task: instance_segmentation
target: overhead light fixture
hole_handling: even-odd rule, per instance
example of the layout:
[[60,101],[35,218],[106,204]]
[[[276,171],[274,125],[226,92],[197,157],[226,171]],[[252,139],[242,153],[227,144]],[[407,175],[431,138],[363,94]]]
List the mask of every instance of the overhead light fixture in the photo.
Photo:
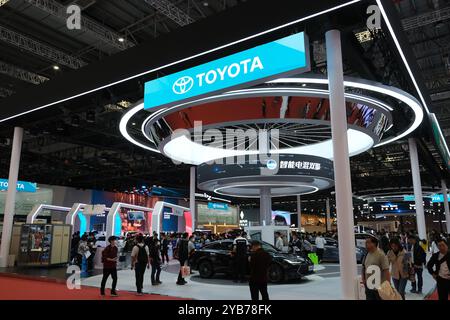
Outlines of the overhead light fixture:
[[118,40],[119,42],[123,42],[126,40],[122,37],[119,37]]
[[57,65],[53,65],[53,69],[56,70],[60,70],[60,67]]

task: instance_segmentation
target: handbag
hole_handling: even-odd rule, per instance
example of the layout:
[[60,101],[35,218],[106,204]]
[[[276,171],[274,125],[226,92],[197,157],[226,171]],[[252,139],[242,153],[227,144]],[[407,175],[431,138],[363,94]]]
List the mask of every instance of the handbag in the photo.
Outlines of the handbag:
[[181,269],[181,274],[183,278],[188,277],[190,274],[190,267],[188,266],[182,266]]
[[380,288],[377,289],[378,293],[382,300],[402,300],[402,298],[401,296],[395,288],[391,286],[390,282],[386,281],[385,281],[381,284]]

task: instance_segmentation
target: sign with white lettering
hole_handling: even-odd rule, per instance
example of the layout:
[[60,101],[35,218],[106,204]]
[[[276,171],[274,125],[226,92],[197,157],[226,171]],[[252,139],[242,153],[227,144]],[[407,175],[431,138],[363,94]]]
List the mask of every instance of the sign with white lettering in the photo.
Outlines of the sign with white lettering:
[[[36,192],[37,188],[37,184],[35,183],[23,181],[19,181],[17,182],[17,186],[16,188],[18,192]],[[0,179],[0,191],[4,191],[8,190],[8,180],[6,179]]]
[[303,72],[309,71],[310,67],[308,47],[305,34],[302,32],[243,51],[185,70],[154,80],[145,83],[144,98],[144,109],[151,109],[165,107],[185,102],[208,95],[242,87],[246,87],[260,83],[282,76],[286,76]]
[[321,169],[321,165],[320,163],[304,161],[280,161],[280,169],[298,169],[315,170],[319,170]]
[[208,207],[209,209],[222,210],[228,210],[228,204],[224,203],[218,203],[212,202],[208,202]]

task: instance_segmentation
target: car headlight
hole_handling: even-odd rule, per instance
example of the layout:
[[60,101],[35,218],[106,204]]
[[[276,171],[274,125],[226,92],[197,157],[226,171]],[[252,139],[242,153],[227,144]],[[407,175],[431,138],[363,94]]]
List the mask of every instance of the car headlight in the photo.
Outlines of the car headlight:
[[303,263],[303,261],[297,261],[299,260],[295,261],[286,259],[284,261],[289,264],[292,265],[299,265]]

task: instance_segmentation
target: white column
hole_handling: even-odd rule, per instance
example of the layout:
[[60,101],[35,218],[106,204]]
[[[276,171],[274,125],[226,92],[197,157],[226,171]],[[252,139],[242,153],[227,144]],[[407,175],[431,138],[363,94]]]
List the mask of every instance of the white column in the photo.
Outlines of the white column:
[[260,224],[261,226],[266,225],[271,225],[272,223],[272,209],[271,196],[270,187],[261,187],[260,192]]
[[192,232],[194,232],[197,226],[196,206],[195,201],[196,181],[196,168],[197,167],[193,166],[190,169],[190,202],[189,200],[190,209],[192,220]]
[[411,170],[415,200],[416,214],[417,228],[418,234],[420,239],[427,239],[425,219],[424,213],[423,200],[420,172],[418,156],[417,147],[416,142],[414,138],[408,138],[411,166]]
[[336,204],[340,267],[342,297],[345,299],[358,299],[357,286],[357,272],[353,214],[352,193],[350,169],[347,130],[347,123],[346,106],[344,94],[344,86],[340,31],[336,30],[326,31],[327,68],[330,96],[329,94],[333,152]]
[[298,223],[297,228],[298,226],[299,231],[301,231],[301,196],[299,195],[297,195],[297,209]]
[[446,227],[447,233],[450,233],[450,215],[449,204],[447,194],[448,192],[445,180],[442,179],[441,181],[442,187],[442,191],[444,199],[444,204],[446,223]]
[[331,225],[330,208],[330,200],[328,197],[326,200],[326,225],[327,231],[331,231]]
[[14,134],[11,157],[9,170],[8,187],[6,198],[1,242],[0,253],[0,267],[7,267],[13,223],[14,215],[16,191],[20,161],[23,133],[23,128],[15,127],[14,130]]

